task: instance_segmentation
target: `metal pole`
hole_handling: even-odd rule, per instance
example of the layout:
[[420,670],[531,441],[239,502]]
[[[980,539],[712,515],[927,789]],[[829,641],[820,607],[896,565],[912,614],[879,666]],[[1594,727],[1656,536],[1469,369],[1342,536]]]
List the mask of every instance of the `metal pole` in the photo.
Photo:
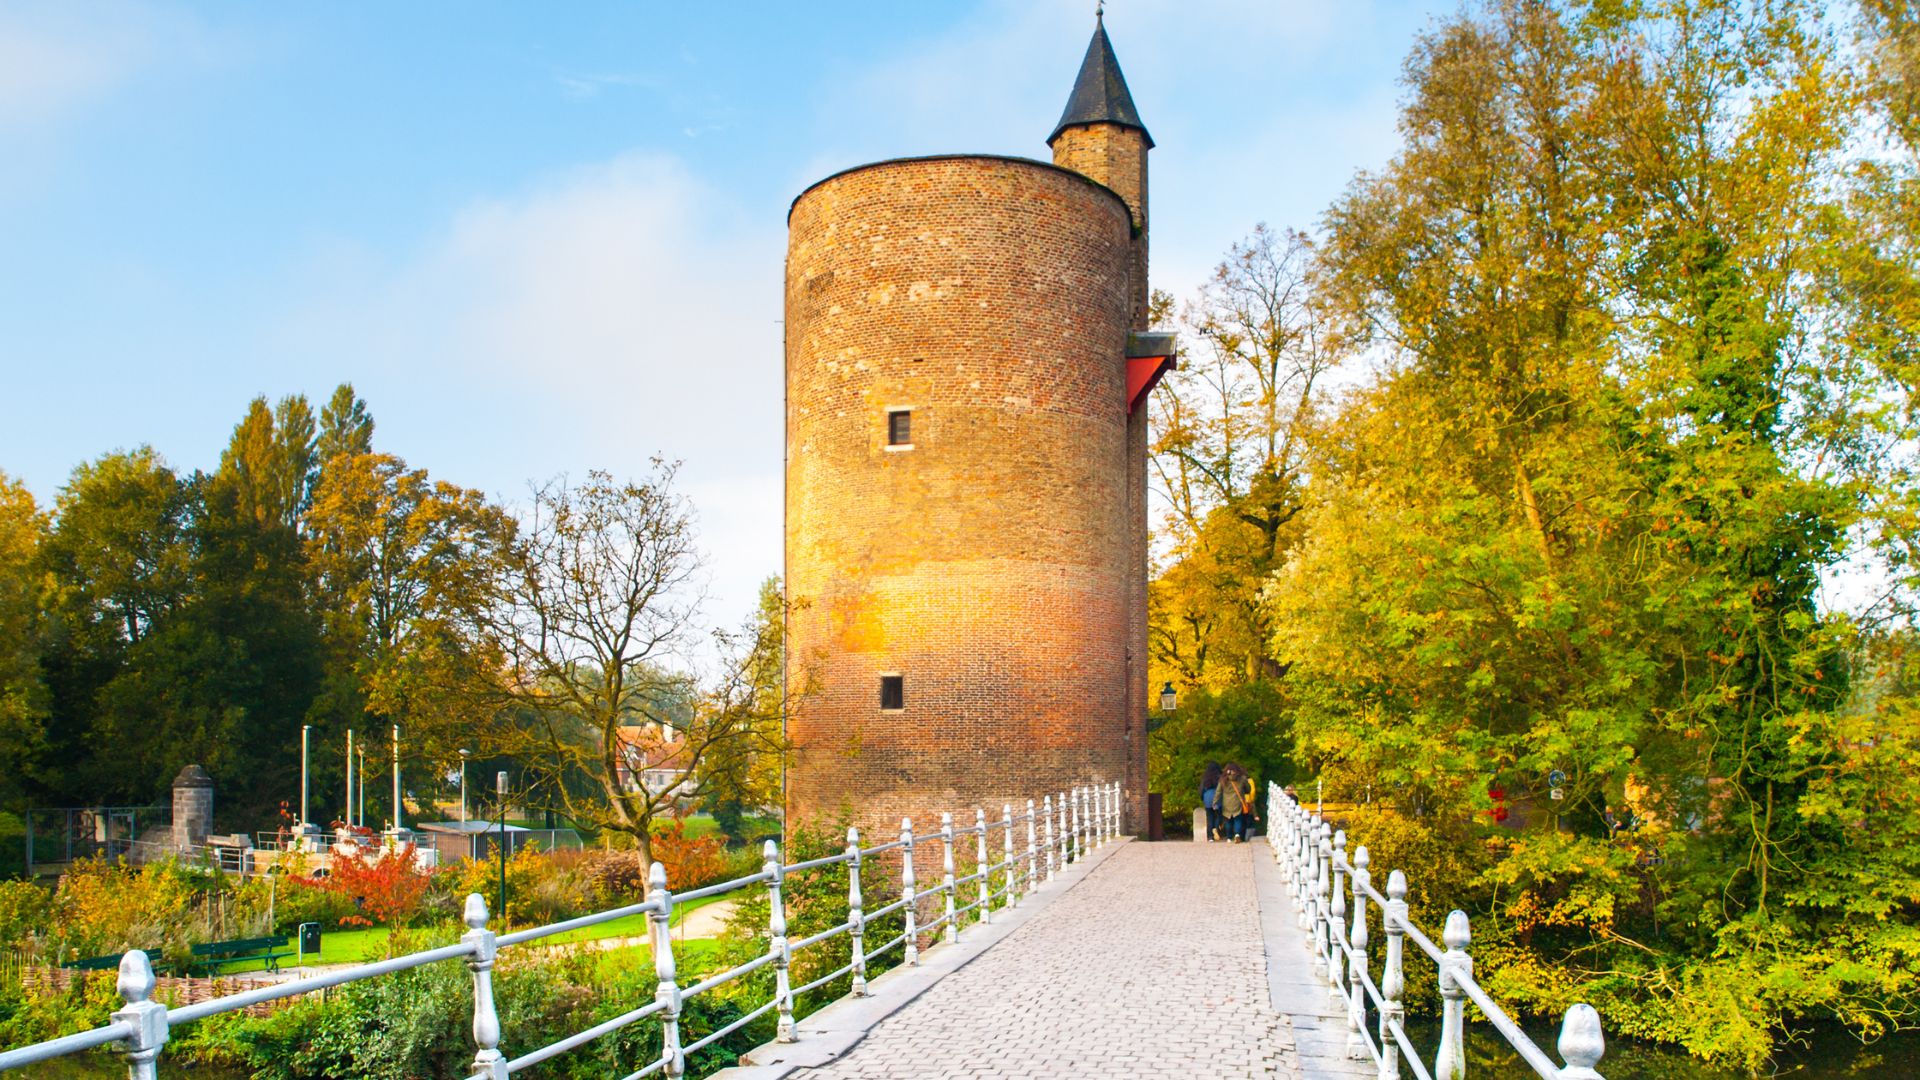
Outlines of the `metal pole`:
[[346,761],[345,765],[346,787],[346,797],[342,820],[350,827],[354,822],[353,804],[354,760],[353,729],[348,729],[346,735]]
[[507,862],[506,851],[505,814],[508,791],[508,772],[500,769],[497,773],[496,785],[499,807],[498,817],[499,833],[498,851],[499,855],[498,912],[503,920],[506,916],[506,870]]
[[[394,808],[392,826],[396,833],[403,827],[402,812],[402,782],[400,766],[400,730],[397,724],[392,727],[392,752],[393,798]],[[501,913],[504,918],[504,908]]]
[[310,820],[309,813],[309,757],[311,725],[303,725],[302,730],[301,799],[300,823],[303,834]]
[[460,769],[460,797],[461,801],[460,820],[463,827],[463,835],[468,822],[467,781],[467,760],[470,752],[462,748],[459,752],[461,760]]
[[366,792],[365,779],[366,775],[365,748],[364,744],[357,749],[358,759],[358,768],[356,772],[358,787],[357,824],[364,829],[365,822],[365,804]]

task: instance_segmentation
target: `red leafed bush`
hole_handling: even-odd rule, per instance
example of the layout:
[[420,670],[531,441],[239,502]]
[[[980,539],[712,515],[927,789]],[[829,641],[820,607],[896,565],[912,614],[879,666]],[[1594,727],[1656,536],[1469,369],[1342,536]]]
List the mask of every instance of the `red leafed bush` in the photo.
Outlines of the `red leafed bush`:
[[429,882],[429,873],[417,865],[414,845],[408,844],[385,849],[371,859],[336,852],[332,858],[330,875],[325,881],[326,888],[351,896],[361,914],[341,919],[341,925],[404,925],[420,910]]
[[724,854],[723,839],[718,835],[696,838],[686,836],[684,819],[675,818],[651,835],[651,856],[663,865],[670,887],[675,890],[693,889],[724,880],[728,867]]

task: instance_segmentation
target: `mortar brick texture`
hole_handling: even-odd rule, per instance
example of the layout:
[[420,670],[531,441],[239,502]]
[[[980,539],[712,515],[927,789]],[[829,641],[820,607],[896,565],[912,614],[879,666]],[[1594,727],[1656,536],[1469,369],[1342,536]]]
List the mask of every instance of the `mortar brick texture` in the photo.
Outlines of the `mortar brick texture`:
[[[1127,329],[1136,325],[1144,244],[1129,209],[1110,189],[1041,162],[983,156],[890,161],[833,176],[803,193],[791,211],[786,300],[788,431],[786,570],[789,609],[790,822],[849,816],[870,836],[885,837],[911,816],[918,830],[937,827],[939,810],[999,809],[1082,782],[1121,779],[1138,795],[1144,783],[1144,423],[1126,414],[1124,357]],[[912,450],[886,449],[888,409],[912,409]],[[905,710],[880,710],[881,674],[904,676]]]

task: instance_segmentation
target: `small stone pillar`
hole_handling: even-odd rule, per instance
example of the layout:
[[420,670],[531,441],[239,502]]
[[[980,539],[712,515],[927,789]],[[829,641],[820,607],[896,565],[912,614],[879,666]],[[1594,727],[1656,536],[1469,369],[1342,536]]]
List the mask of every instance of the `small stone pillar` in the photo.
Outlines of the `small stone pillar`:
[[181,851],[205,846],[211,829],[213,814],[213,782],[205,770],[196,763],[183,768],[172,784],[173,813],[172,818],[172,846]]

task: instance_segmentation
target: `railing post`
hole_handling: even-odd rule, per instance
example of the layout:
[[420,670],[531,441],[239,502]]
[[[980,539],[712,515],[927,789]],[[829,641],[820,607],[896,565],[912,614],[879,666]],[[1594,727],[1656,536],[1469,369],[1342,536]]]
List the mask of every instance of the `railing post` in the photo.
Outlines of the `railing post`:
[[1329,996],[1332,1003],[1343,1010],[1347,1007],[1348,999],[1344,967],[1346,961],[1344,951],[1347,934],[1345,890],[1342,886],[1347,875],[1346,854],[1347,839],[1344,830],[1336,831],[1332,844],[1330,904],[1328,917],[1329,959]]
[[474,948],[466,963],[473,977],[474,1003],[472,1029],[477,1051],[470,1072],[494,1080],[505,1080],[509,1076],[505,1059],[498,1048],[502,1033],[493,995],[491,976],[496,954],[496,934],[488,928],[489,912],[481,895],[473,892],[465,901],[463,919],[468,929],[461,940]]
[[1002,873],[1004,894],[1002,904],[1003,909],[1013,906],[1018,901],[1018,888],[1017,869],[1014,860],[1012,804],[1003,804],[1003,854]]
[[684,1074],[685,1062],[680,1040],[679,1023],[682,1004],[677,978],[671,930],[672,896],[667,887],[665,869],[662,863],[655,861],[650,867],[648,899],[658,901],[657,909],[648,913],[657,978],[656,1000],[661,1006],[663,1076],[676,1080]]
[[1067,824],[1064,844],[1063,863],[1076,862],[1080,859],[1078,845],[1080,818],[1080,788],[1074,787],[1064,796],[1067,800],[1066,818]]
[[1462,1080],[1467,1075],[1464,1036],[1465,991],[1456,978],[1456,972],[1471,976],[1473,962],[1465,950],[1471,939],[1468,916],[1462,910],[1454,910],[1447,916],[1442,939],[1447,949],[1439,966],[1439,988],[1443,998],[1442,1030],[1434,1071],[1434,1080]]
[[1070,852],[1068,825],[1068,799],[1067,792],[1063,790],[1059,795],[1056,805],[1056,812],[1058,819],[1056,837],[1059,850],[1059,867],[1063,872],[1068,865]]
[[1399,1047],[1392,1034],[1392,1025],[1403,1022],[1404,973],[1403,969],[1404,927],[1409,913],[1406,901],[1407,885],[1404,874],[1397,869],[1390,872],[1386,892],[1388,899],[1383,911],[1383,927],[1386,935],[1385,954],[1380,988],[1383,1001],[1379,1022],[1382,1062],[1380,1075],[1383,1080],[1399,1080]]
[[1298,871],[1294,883],[1298,927],[1304,931],[1310,931],[1312,902],[1310,893],[1315,887],[1315,867],[1317,828],[1301,809],[1295,813],[1298,822],[1295,861]]
[[1025,894],[1030,895],[1038,886],[1038,852],[1036,841],[1035,803],[1030,797],[1027,801],[1026,825],[1027,827],[1026,872]]
[[852,970],[850,996],[857,998],[866,996],[866,959],[863,946],[864,925],[861,856],[857,827],[850,826],[847,835],[847,851],[849,871],[849,913],[851,955],[850,962]]
[[1045,827],[1046,877],[1049,882],[1056,876],[1056,847],[1053,804],[1052,795],[1043,796],[1042,810]]
[[1323,820],[1315,828],[1316,846],[1313,869],[1313,882],[1309,916],[1314,952],[1313,961],[1316,973],[1323,979],[1328,977],[1330,956],[1328,950],[1327,928],[1325,914],[1327,906],[1328,868],[1330,862],[1331,838],[1329,826]]
[[975,829],[977,836],[976,861],[976,874],[978,874],[978,912],[977,923],[984,924],[990,922],[990,864],[988,860],[987,827],[984,809],[977,807]]
[[1368,1055],[1364,1046],[1366,998],[1363,982],[1370,967],[1367,951],[1369,936],[1366,889],[1370,883],[1370,854],[1363,844],[1355,850],[1351,879],[1353,904],[1349,977],[1350,998],[1348,1056],[1356,1060],[1365,1059]]
[[1597,1011],[1589,1005],[1583,1003],[1571,1006],[1565,1014],[1557,1046],[1566,1064],[1560,1071],[1560,1080],[1605,1080],[1595,1067],[1603,1057],[1605,1046],[1600,1017]]
[[910,818],[903,818],[901,828],[901,842],[903,846],[902,887],[904,922],[903,956],[904,964],[910,967],[918,965],[916,884],[913,861],[914,839]]
[[123,1040],[129,1080],[158,1080],[157,1060],[169,1036],[167,1006],[151,999],[156,980],[145,951],[129,950],[121,959],[115,988],[123,1001],[123,1007],[112,1014],[111,1019],[131,1025],[132,1034]]
[[768,875],[770,952],[775,970],[777,1012],[776,1041],[789,1042],[794,1041],[794,1024],[790,974],[791,957],[783,898],[784,869],[778,844],[769,838],[763,845],[763,872]]
[[957,940],[955,909],[955,865],[953,853],[953,832],[951,812],[943,812],[941,835],[943,846],[943,891],[945,895],[944,906],[944,939],[950,943]]

